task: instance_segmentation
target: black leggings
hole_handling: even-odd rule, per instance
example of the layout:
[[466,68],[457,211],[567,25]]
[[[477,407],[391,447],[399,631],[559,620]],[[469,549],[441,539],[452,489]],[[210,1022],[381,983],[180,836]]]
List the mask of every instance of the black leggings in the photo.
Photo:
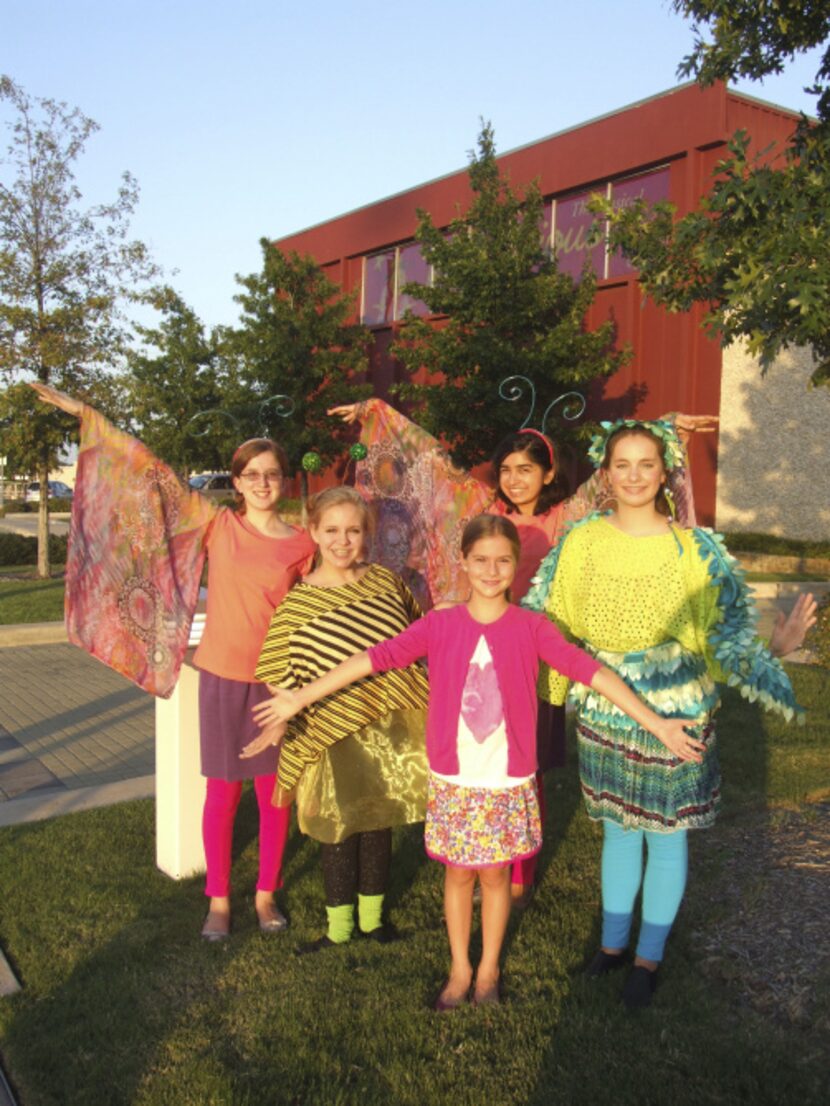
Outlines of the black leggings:
[[354,834],[338,844],[321,844],[321,854],[326,904],[333,907],[354,903],[358,893],[368,896],[384,894],[387,886],[391,855],[391,828]]

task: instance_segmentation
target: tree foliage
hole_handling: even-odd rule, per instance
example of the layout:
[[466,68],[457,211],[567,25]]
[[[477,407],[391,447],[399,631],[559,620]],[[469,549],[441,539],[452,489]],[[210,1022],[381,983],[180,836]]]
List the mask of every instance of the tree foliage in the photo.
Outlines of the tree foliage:
[[[673,311],[688,310],[694,303],[706,304],[705,326],[725,344],[742,338],[765,370],[781,352],[792,346],[811,346],[814,359],[813,385],[830,383],[830,241],[825,230],[830,223],[830,46],[824,53],[811,91],[818,97],[819,123],[802,116],[786,151],[766,150],[751,155],[749,135],[739,131],[729,143],[727,155],[716,167],[711,190],[696,210],[678,219],[672,205],[662,204],[651,210],[643,203],[617,210],[597,197],[592,208],[610,221],[610,245],[620,247],[638,268],[642,287],[655,302]],[[758,78],[781,71],[794,54],[826,42],[830,36],[830,2],[805,3],[791,0],[673,0],[676,12],[695,20],[695,47],[679,66],[679,75],[695,75],[702,84],[738,77]]]
[[[673,8],[679,14],[693,21],[695,40],[693,51],[679,64],[678,73],[684,77],[694,76],[704,86],[719,80],[728,81],[740,77],[758,80],[768,75],[781,73],[795,55],[827,42],[830,37],[830,4],[823,0],[740,0],[673,0]],[[817,96],[817,114],[823,122],[830,120],[830,47],[823,53],[811,92]]]
[[[346,295],[330,280],[312,257],[278,251],[267,239],[262,239],[263,271],[236,279],[243,289],[235,298],[242,308],[240,325],[228,338],[227,349],[244,394],[246,407],[240,409],[248,435],[268,433],[281,443],[295,465],[308,450],[318,453],[326,465],[343,455],[344,443],[336,423],[325,414],[328,407],[369,395],[371,388],[354,384],[351,377],[366,371],[369,334],[363,326],[350,322],[354,312],[353,297]],[[278,416],[277,396],[287,396],[293,404],[293,413],[285,419]]]
[[615,371],[626,355],[613,349],[614,334],[610,323],[588,332],[583,321],[595,293],[595,278],[587,270],[579,282],[560,272],[542,240],[543,201],[536,182],[516,193],[498,167],[492,127],[483,124],[476,152],[470,155],[469,182],[473,196],[468,210],[454,218],[447,229],[436,227],[428,212],[419,211],[416,238],[426,261],[433,266],[433,284],[408,283],[402,290],[427,304],[430,314],[447,317],[437,325],[408,312],[392,351],[411,375],[423,367],[431,374],[443,375],[443,383],[398,385],[399,393],[420,405],[419,419],[428,430],[444,437],[458,462],[467,465],[481,462],[499,438],[516,429],[522,415],[499,399],[499,384],[512,375],[529,377],[545,404],[561,394]]
[[204,325],[195,313],[171,287],[155,290],[148,300],[163,316],[157,326],[135,325],[143,347],[129,351],[127,359],[129,374],[122,379],[127,399],[124,405],[136,434],[151,449],[183,474],[198,469],[209,470],[224,469],[239,438],[235,426],[228,418],[217,417],[210,412],[233,405],[233,386],[227,378],[226,363],[223,357],[223,332],[220,328],[206,334]]
[[[0,104],[10,139],[0,158],[0,374],[7,386],[0,405],[4,445],[21,469],[34,473],[44,484],[73,423],[37,405],[30,389],[11,386],[16,382],[33,378],[94,400],[105,392],[104,372],[122,352],[127,333],[120,307],[138,282],[150,280],[156,274],[142,243],[128,240],[129,218],[138,200],[138,186],[126,172],[113,202],[83,207],[72,169],[98,125],[79,110],[50,99],[32,98],[8,77],[0,77]],[[40,573],[48,573],[48,521],[46,500],[42,498],[39,529]]]

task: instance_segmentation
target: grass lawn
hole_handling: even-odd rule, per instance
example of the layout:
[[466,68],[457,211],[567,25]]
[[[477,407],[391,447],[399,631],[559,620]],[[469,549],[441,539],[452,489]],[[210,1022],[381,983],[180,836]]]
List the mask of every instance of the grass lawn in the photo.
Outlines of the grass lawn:
[[[64,616],[64,584],[62,576],[48,580],[33,579],[34,565],[0,568],[0,575],[20,575],[20,581],[0,580],[0,625],[57,621],[62,621]],[[799,582],[822,579],[814,576],[748,573],[749,582],[773,581]],[[63,566],[55,566],[53,571],[61,573]]]
[[[651,1010],[627,1016],[618,1000],[620,977],[588,983],[578,971],[598,940],[600,830],[583,815],[572,752],[569,767],[548,776],[549,818],[541,884],[531,908],[511,925],[504,961],[508,1000],[503,1007],[438,1016],[427,1008],[447,969],[441,902],[441,867],[424,859],[418,827],[397,832],[389,904],[391,917],[407,936],[402,944],[380,947],[360,942],[300,959],[292,955],[295,944],[320,933],[324,914],[317,846],[294,832],[288,846],[283,901],[292,921],[289,932],[268,939],[257,932],[250,898],[256,875],[256,813],[250,790],[243,797],[235,848],[235,933],[225,945],[204,945],[197,936],[205,908],[200,879],[172,882],[154,867],[154,808],[147,800],[0,831],[0,942],[25,987],[16,997],[0,999],[0,1053],[23,1104],[291,1104],[384,1106],[620,1103],[634,1105],[826,1103],[829,978],[815,978],[815,992],[826,998],[798,1025],[758,1015],[742,1001],[729,981],[707,977],[695,953],[695,934],[706,926],[712,905],[711,864],[696,863],[708,835],[693,835],[691,886],[662,971],[663,981]],[[826,670],[795,670],[799,696],[812,712],[807,727],[779,725],[730,692],[720,730],[727,823],[750,818],[766,806],[791,807],[830,793],[830,677]]]
[[[64,617],[64,580],[62,575],[43,580],[34,578],[36,567],[31,565],[9,567],[3,566],[0,570],[0,576],[20,576],[19,580],[0,579],[0,625],[62,621]],[[63,572],[63,566],[53,566],[53,572]]]

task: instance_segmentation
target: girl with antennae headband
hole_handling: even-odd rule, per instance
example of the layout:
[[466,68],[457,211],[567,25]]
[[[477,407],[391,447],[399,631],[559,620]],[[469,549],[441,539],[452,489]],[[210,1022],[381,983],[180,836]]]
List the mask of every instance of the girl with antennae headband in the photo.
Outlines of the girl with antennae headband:
[[[455,466],[438,441],[380,399],[373,398],[360,403],[333,408],[329,413],[348,423],[359,422],[368,457],[356,467],[356,488],[374,502],[378,518],[374,558],[403,576],[425,609],[436,603],[466,601],[470,586],[460,567],[460,537],[467,520],[481,513],[507,516],[517,526],[520,540],[520,555],[511,600],[519,603],[544,556],[559,541],[568,525],[607,503],[608,489],[604,477],[595,475],[570,496],[554,442],[538,430],[522,429],[502,439],[491,456],[496,490]],[[540,702],[537,725],[538,786],[544,819],[543,772],[565,763],[564,709]],[[512,892],[515,904],[522,908],[532,897],[537,863],[536,854],[512,865]],[[675,497],[686,525],[694,522],[690,482],[685,469],[674,474]],[[685,432],[713,430],[718,420],[707,416],[677,416],[677,423]]]

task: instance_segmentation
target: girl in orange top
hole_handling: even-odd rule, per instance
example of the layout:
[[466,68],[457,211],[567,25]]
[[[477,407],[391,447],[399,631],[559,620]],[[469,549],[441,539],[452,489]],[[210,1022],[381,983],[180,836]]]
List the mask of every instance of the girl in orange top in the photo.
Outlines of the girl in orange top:
[[201,935],[208,940],[222,940],[230,933],[230,877],[233,825],[244,779],[253,779],[260,813],[260,865],[254,905],[261,931],[278,933],[287,923],[275,905],[274,894],[281,884],[281,866],[291,808],[271,806],[278,758],[272,748],[254,759],[240,760],[240,752],[259,732],[252,720],[251,709],[269,694],[255,678],[255,668],[272,612],[290,588],[310,566],[315,548],[307,533],[282,521],[277,510],[286,463],[282,449],[270,439],[252,439],[236,449],[231,468],[237,503],[235,510],[219,507],[189,489],[140,442],[117,429],[92,408],[45,385],[32,384],[41,399],[81,419],[81,440],[66,579],[66,616],[69,639],[150,692],[166,698],[172,693],[187,646],[204,558],[208,554],[207,624],[193,661],[200,670],[200,736],[202,773],[207,779],[203,826],[210,908]]

